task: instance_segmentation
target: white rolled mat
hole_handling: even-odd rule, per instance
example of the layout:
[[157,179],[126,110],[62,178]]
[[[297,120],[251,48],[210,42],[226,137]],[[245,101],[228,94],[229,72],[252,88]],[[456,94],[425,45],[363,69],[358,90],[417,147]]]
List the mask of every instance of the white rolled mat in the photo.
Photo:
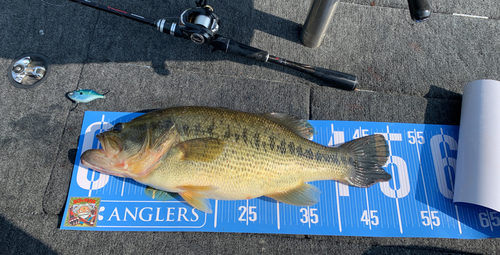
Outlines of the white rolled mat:
[[500,212],[500,94],[500,82],[493,80],[476,80],[465,85],[463,95],[460,125],[456,171],[454,194],[454,202],[470,203],[480,205]]

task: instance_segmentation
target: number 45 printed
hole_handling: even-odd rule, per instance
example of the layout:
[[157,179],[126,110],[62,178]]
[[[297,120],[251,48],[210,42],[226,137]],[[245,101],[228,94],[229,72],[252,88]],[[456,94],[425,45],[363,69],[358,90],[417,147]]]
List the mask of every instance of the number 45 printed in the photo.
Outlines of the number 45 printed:
[[364,210],[360,221],[365,222],[366,225],[372,225],[376,226],[379,225],[379,219],[377,215],[376,215],[378,211],[376,210]]

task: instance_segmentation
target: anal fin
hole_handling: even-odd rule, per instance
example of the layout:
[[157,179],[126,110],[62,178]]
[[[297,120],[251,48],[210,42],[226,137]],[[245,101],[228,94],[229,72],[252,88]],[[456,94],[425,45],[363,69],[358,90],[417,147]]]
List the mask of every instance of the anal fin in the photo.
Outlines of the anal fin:
[[161,201],[167,201],[172,200],[179,194],[175,193],[169,192],[153,188],[148,186],[145,190],[145,194],[149,197],[156,200]]
[[315,204],[319,201],[320,191],[315,186],[306,183],[302,183],[301,185],[295,188],[276,193],[269,195],[265,196],[270,197],[280,202],[293,205],[300,206],[310,206]]
[[184,185],[186,186],[182,186],[176,187],[184,191],[179,193],[180,196],[188,203],[195,208],[201,211],[208,213],[212,213],[211,205],[210,204],[208,199],[204,196],[198,193],[201,192],[205,192],[214,190],[218,188],[216,188],[212,186],[196,186]]

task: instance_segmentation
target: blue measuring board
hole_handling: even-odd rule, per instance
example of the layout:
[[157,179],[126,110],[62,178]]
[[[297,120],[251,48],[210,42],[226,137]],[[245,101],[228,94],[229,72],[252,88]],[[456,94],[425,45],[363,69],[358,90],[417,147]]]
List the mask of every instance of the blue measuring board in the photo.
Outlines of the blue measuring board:
[[351,187],[335,181],[321,181],[311,182],[321,190],[320,202],[311,207],[301,207],[280,203],[270,198],[263,197],[249,200],[229,201],[211,200],[213,214],[204,213],[191,207],[178,196],[169,201],[152,200],[144,194],[145,186],[129,179],[102,174],[80,165],[80,155],[86,150],[100,147],[95,135],[111,128],[115,123],[128,121],[142,114],[136,113],[102,112],[85,112],[66,208],[60,229],[102,231],[185,231],[261,233],[393,237],[431,237],[475,239],[479,238],[500,237],[500,213],[483,207],[457,205],[453,203],[453,184],[457,152],[458,126],[342,121],[310,121],[316,131],[312,141],[329,146],[334,146],[356,138],[372,134],[383,134],[389,145],[390,157],[384,169],[394,177],[388,182],[380,183],[366,189]]

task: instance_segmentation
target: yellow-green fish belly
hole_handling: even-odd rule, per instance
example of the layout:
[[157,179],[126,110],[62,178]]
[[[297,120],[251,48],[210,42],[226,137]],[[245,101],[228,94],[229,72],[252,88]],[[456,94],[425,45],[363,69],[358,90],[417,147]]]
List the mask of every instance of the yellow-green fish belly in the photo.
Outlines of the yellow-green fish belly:
[[234,200],[254,198],[286,190],[298,186],[304,182],[303,169],[298,168],[295,160],[289,156],[277,157],[271,154],[253,149],[242,150],[238,143],[233,143],[228,145],[219,157],[209,162],[201,161],[181,160],[176,153],[171,152],[153,172],[140,181],[156,188],[174,192],[180,192],[179,186],[212,186],[213,190],[199,193],[208,198],[226,200]]

